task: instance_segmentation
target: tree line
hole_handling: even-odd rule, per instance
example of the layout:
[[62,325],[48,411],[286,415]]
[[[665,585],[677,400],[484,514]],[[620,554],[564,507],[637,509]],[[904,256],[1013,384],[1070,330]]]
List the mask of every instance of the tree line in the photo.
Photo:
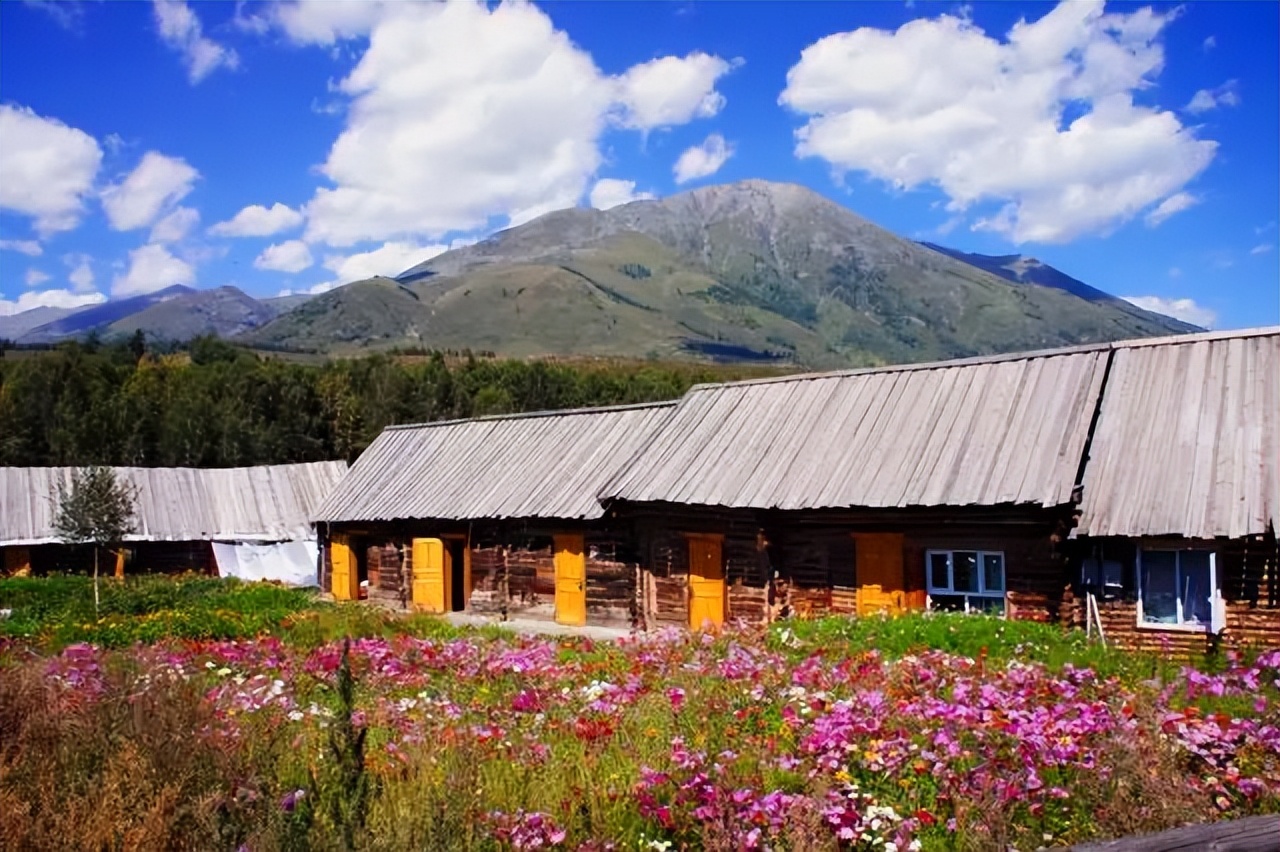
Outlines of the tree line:
[[150,349],[138,338],[114,344],[66,342],[46,351],[0,350],[0,466],[99,465],[221,467],[355,458],[385,426],[502,413],[633,403],[677,398],[694,383],[740,377],[742,371],[691,364],[591,363],[504,360],[466,356],[381,354],[309,364],[254,353],[213,338],[200,338],[180,348]]

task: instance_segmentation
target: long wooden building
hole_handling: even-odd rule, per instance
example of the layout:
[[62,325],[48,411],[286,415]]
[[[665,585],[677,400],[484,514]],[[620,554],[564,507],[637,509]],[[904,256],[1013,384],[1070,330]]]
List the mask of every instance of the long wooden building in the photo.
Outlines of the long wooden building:
[[[323,581],[339,597],[357,597],[365,581],[371,596],[402,605],[650,628],[668,623],[699,627],[799,615],[941,609],[1094,626],[1127,645],[1190,648],[1221,640],[1280,644],[1280,589],[1276,535],[1280,497],[1280,328],[1089,345],[1032,353],[697,386],[675,404],[493,418],[387,429],[316,515],[332,545],[332,572]],[[581,599],[571,591],[578,576],[586,577]]]

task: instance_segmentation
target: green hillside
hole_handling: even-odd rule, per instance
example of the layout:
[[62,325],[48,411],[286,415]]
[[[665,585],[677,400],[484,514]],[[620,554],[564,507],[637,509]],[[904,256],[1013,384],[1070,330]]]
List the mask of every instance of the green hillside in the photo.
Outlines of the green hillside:
[[705,188],[658,201],[639,201],[608,211],[578,209],[554,212],[477,244],[441,255],[393,279],[360,281],[314,299],[241,337],[249,345],[339,352],[404,345],[488,351],[510,356],[584,355],[772,361],[814,367],[917,361],[1183,332],[1191,326],[1114,301],[1085,299],[1059,288],[1008,279],[893,234],[809,190],[793,185],[751,182]]

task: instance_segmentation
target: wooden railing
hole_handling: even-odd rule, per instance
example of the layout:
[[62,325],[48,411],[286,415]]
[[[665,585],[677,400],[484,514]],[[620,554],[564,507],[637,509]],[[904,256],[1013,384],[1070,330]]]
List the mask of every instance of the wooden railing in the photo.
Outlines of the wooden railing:
[[1068,852],[1280,852],[1280,814],[1245,818],[1239,820],[1191,826],[1167,831],[1156,834],[1074,846]]

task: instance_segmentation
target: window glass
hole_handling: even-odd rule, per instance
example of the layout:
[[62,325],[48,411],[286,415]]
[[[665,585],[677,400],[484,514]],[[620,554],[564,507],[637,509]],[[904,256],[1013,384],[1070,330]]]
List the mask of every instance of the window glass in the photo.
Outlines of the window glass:
[[1206,624],[1211,623],[1212,613],[1210,599],[1210,554],[1205,551],[1184,551],[1179,554],[1179,583],[1178,594],[1183,603],[1183,622]]
[[950,586],[948,575],[948,554],[944,553],[934,553],[930,555],[930,587],[940,589],[948,589]]
[[1144,551],[1142,555],[1142,604],[1144,621],[1169,624],[1177,623],[1177,602],[1178,592],[1177,569],[1177,553],[1168,551]]
[[1002,555],[997,553],[985,553],[983,557],[983,578],[985,590],[989,592],[999,592],[1004,591],[1004,568]]
[[956,551],[952,553],[953,569],[953,589],[958,592],[962,591],[975,592],[979,591],[978,580],[978,556],[976,552]]
[[930,599],[930,604],[932,609],[940,611],[955,612],[965,612],[965,597],[961,595],[933,595]]
[[1003,597],[984,596],[974,596],[969,598],[969,607],[971,612],[981,612],[988,613],[1003,614],[1005,606],[1005,602]]

